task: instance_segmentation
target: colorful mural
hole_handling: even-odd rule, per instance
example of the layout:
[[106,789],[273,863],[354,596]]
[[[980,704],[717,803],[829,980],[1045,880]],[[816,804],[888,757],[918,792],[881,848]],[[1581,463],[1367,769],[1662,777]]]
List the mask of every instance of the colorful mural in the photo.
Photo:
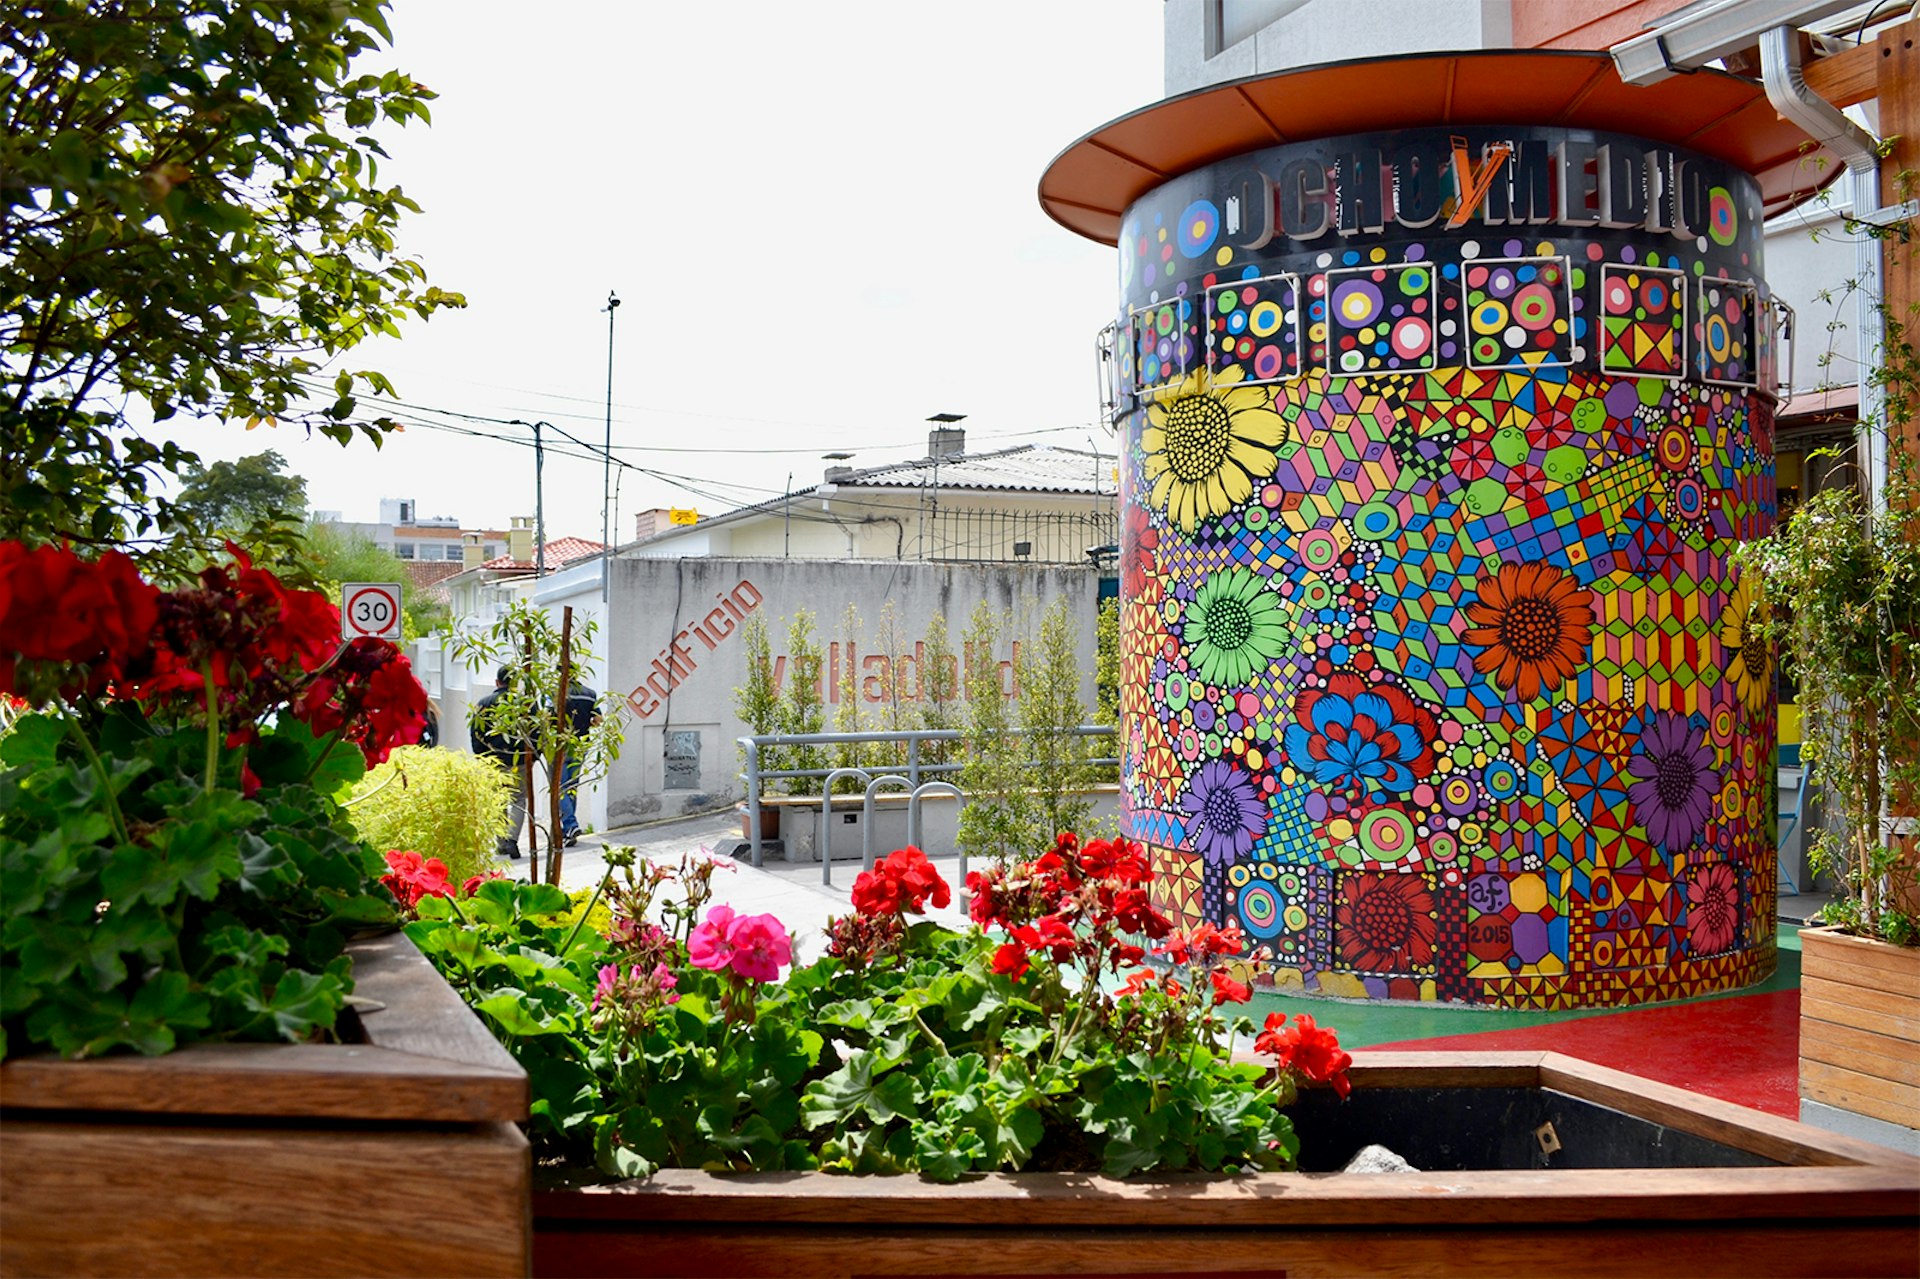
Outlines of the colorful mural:
[[[1236,921],[1251,943],[1245,966],[1257,982],[1339,996],[1464,1001],[1533,1008],[1611,1005],[1679,997],[1761,981],[1774,967],[1773,666],[1729,554],[1774,520],[1770,397],[1754,386],[1755,347],[1765,340],[1752,184],[1721,176],[1688,214],[1675,184],[1673,223],[1701,222],[1699,236],[1604,225],[1561,202],[1564,226],[1489,227],[1494,208],[1413,239],[1358,232],[1325,249],[1309,241],[1345,220],[1354,195],[1330,190],[1320,231],[1235,248],[1223,229],[1251,219],[1207,188],[1247,190],[1244,160],[1172,182],[1131,209],[1121,244],[1127,321],[1116,357],[1125,422],[1122,577],[1124,786],[1130,832],[1154,848],[1163,908],[1185,920]],[[1639,207],[1659,204],[1658,174],[1706,172],[1662,151]],[[1476,144],[1528,147],[1518,130],[1483,130]],[[1297,162],[1287,148],[1263,155],[1270,173]]]

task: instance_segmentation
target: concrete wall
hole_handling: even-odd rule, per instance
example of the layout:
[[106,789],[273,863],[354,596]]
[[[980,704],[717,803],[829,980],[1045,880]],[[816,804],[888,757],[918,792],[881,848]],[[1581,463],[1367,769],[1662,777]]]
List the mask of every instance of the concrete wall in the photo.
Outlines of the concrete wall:
[[[850,602],[860,616],[860,631],[851,637],[861,675],[859,689],[837,678],[824,690],[829,720],[846,700],[857,697],[870,720],[885,712],[886,677],[898,662],[906,689],[902,712],[917,712],[911,691],[928,622],[936,611],[945,616],[953,651],[957,654],[977,602],[1017,619],[998,651],[1005,687],[1011,689],[1011,638],[1025,639],[1054,600],[1063,598],[1082,620],[1082,698],[1091,707],[1097,575],[1088,567],[1002,565],[981,566],[859,561],[629,558],[613,561],[611,621],[600,646],[609,655],[604,684],[627,696],[630,715],[625,748],[605,786],[583,796],[585,819],[602,828],[717,806],[740,797],[736,739],[748,732],[733,711],[734,692],[748,675],[741,627],[751,614],[766,618],[777,670],[784,676],[788,626],[800,609],[811,609],[823,653],[846,643],[841,620]],[[585,612],[598,610],[597,565],[583,583],[569,584],[558,578],[535,599],[548,608],[572,601]],[[670,779],[668,745],[698,757],[681,757]],[[885,633],[891,604],[892,635]]]
[[1249,37],[1223,45],[1240,27],[1231,12],[1224,30],[1217,19],[1219,0],[1167,0],[1165,7],[1165,91],[1169,97],[1233,79],[1322,63],[1436,50],[1495,48],[1512,45],[1513,0],[1269,0],[1266,4],[1237,2],[1230,8],[1270,12],[1276,17]]
[[1832,204],[1813,202],[1768,224],[1765,247],[1768,282],[1775,296],[1795,310],[1792,391],[1796,396],[1825,387],[1858,385],[1858,297],[1846,284],[1857,275],[1854,238],[1842,222],[1848,205],[1843,183],[1832,188]]

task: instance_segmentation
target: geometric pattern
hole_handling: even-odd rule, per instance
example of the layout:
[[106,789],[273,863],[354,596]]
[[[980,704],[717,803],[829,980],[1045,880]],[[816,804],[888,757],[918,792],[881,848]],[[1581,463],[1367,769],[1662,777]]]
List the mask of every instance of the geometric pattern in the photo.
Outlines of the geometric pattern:
[[[1760,981],[1774,968],[1773,704],[1744,704],[1720,638],[1739,543],[1767,535],[1775,521],[1771,400],[1757,394],[1759,286],[1749,278],[1758,192],[1736,176],[1712,189],[1713,226],[1702,239],[1545,224],[1359,232],[1306,244],[1278,235],[1256,250],[1218,240],[1209,210],[1177,183],[1136,203],[1121,247],[1135,385],[1168,387],[1204,365],[1213,378],[1159,398],[1137,396],[1126,416],[1121,488],[1130,549],[1121,613],[1123,822],[1153,852],[1156,903],[1181,926],[1235,923],[1248,943],[1240,958],[1259,981],[1351,998],[1445,1000],[1528,1008],[1607,1007],[1686,997]],[[1200,846],[1194,808],[1221,805],[1251,826],[1245,851]]]
[[1462,272],[1463,310],[1468,326],[1467,365],[1473,368],[1536,367],[1571,363],[1574,347],[1569,265],[1564,257],[1476,260]]
[[1696,289],[1698,300],[1694,334],[1700,380],[1710,384],[1749,387],[1757,385],[1756,350],[1756,289],[1750,284],[1716,277],[1699,280]]
[[1601,367],[1607,371],[1657,378],[1679,379],[1685,371],[1686,277],[1681,271],[1609,263],[1602,266],[1600,351]]
[[1272,383],[1297,377],[1302,369],[1299,308],[1300,280],[1290,272],[1209,287],[1206,296],[1206,364],[1215,376],[1239,369],[1241,384]]
[[1129,330],[1133,355],[1133,389],[1138,393],[1176,384],[1198,364],[1198,340],[1197,309],[1191,301],[1183,298],[1141,309],[1130,317]]
[[1434,316],[1435,280],[1433,270],[1420,264],[1332,271],[1313,280],[1322,293],[1311,305],[1310,314],[1326,332],[1321,349],[1326,370],[1345,374],[1401,372],[1434,368],[1437,362]]

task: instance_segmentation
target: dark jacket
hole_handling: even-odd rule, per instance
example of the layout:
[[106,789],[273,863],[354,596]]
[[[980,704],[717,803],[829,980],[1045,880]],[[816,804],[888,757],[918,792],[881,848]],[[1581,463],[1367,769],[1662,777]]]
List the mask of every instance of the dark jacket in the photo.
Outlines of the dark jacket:
[[512,742],[504,736],[482,732],[479,726],[482,714],[494,705],[505,693],[505,689],[497,689],[476,703],[470,719],[470,745],[475,754],[487,756],[494,759],[510,770],[517,768],[520,753]]
[[589,687],[574,683],[569,689],[566,704],[566,710],[572,732],[584,738],[599,717],[597,710],[597,694]]

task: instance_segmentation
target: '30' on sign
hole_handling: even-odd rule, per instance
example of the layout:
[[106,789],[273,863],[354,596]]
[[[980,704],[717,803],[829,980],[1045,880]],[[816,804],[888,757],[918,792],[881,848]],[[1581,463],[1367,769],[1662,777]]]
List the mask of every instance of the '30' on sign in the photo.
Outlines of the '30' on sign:
[[399,641],[402,637],[401,605],[402,587],[400,583],[363,583],[342,584],[341,626],[343,639],[378,638]]

